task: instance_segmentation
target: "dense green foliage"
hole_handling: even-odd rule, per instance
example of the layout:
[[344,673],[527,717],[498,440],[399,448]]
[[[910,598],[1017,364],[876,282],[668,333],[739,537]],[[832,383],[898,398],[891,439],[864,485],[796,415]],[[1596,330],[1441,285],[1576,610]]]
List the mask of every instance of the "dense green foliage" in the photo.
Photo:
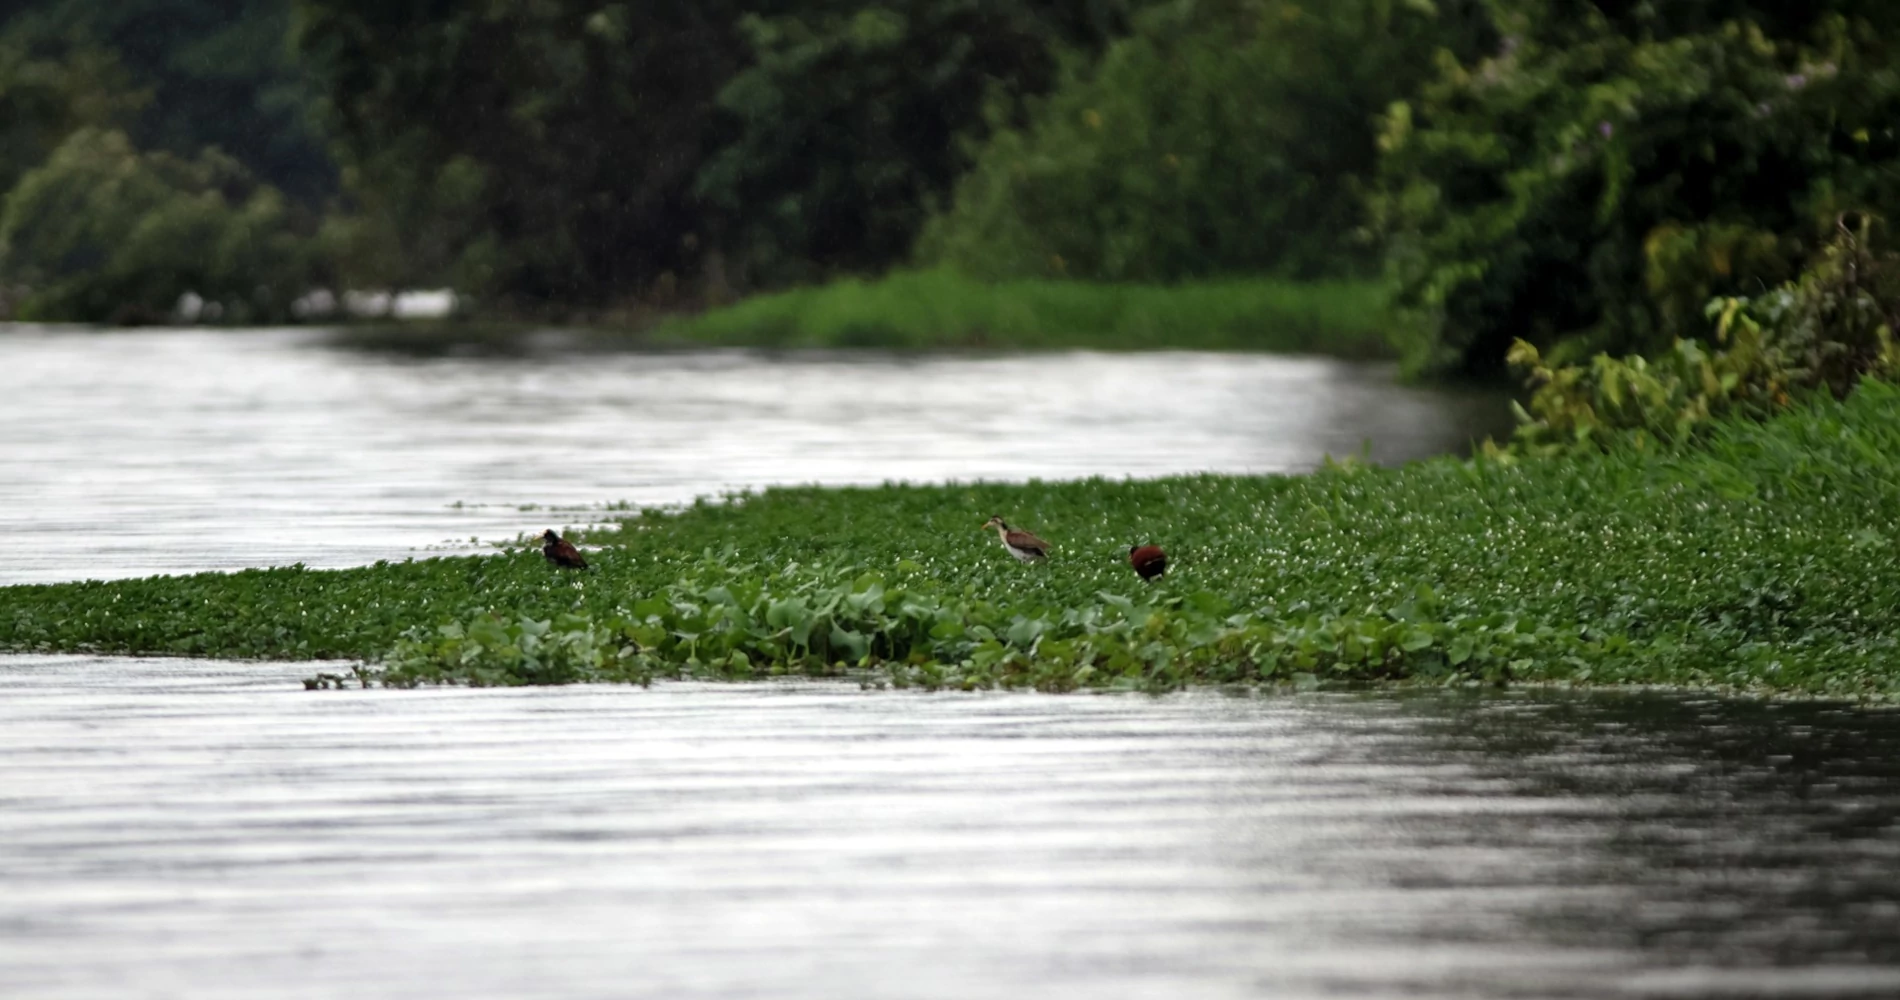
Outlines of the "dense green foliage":
[[[276,315],[249,300],[318,279],[359,288],[451,284],[490,314],[551,317],[645,316],[805,282],[875,276],[908,266],[949,267],[986,282],[1035,278],[1152,283],[1388,277],[1398,317],[1386,327],[1416,371],[1497,373],[1520,338],[1557,370],[1601,352],[1657,361],[1722,349],[1708,303],[1745,298],[1751,323],[1776,308],[1765,290],[1807,284],[1842,213],[1880,213],[1899,195],[1899,8],[1882,0],[1338,0],[1326,4],[1281,0],[673,0],[644,4],[538,0],[393,5],[365,0],[30,0],[0,30],[0,186],[72,172],[51,159],[76,134],[124,133],[136,164],[233,162],[256,181],[224,194],[229,214],[273,188],[301,249],[262,254],[241,297],[203,261],[132,264],[18,227],[0,266],[0,309],[28,299],[41,318],[141,318],[187,289],[218,301],[226,317]],[[778,298],[758,315],[869,296],[854,283],[837,294]],[[96,241],[148,227],[140,218],[67,222]],[[90,211],[142,213],[159,201],[98,197]],[[849,340],[810,332],[835,323],[816,315],[791,322],[808,342]],[[871,340],[941,341],[900,322]],[[1853,340],[1820,322],[1812,341]],[[777,338],[785,321],[749,325]],[[1779,377],[1743,391],[1778,392]]]
[[1145,12],[1134,35],[1114,44],[1094,66],[1078,67],[1062,88],[1039,104],[1031,126],[997,131],[920,247],[924,256],[988,278],[1031,275],[1108,280],[1157,281],[1230,274],[1337,275],[1368,268],[1377,256],[1367,230],[1362,196],[1377,167],[1374,120],[1393,101],[1410,93],[1428,74],[1440,46],[1472,52],[1486,32],[1468,3],[1421,4],[1374,0],[1303,4],[1287,0],[1176,0]]
[[1840,231],[1816,265],[1796,280],[1760,296],[1719,299],[1708,307],[1715,324],[1715,344],[1678,338],[1670,351],[1651,357],[1598,355],[1587,363],[1546,365],[1535,345],[1519,340],[1508,359],[1527,374],[1533,393],[1511,447],[1519,453],[1550,454],[1576,447],[1598,446],[1621,436],[1683,441],[1706,429],[1711,418],[1727,415],[1765,416],[1807,394],[1823,392],[1842,397],[1868,374],[1890,379],[1900,372],[1900,357],[1893,345],[1893,330],[1900,315],[1900,257],[1868,247],[1875,219],[1842,219]]
[[[0,648],[267,657],[348,657],[382,661],[385,680],[493,683],[858,672],[872,682],[955,686],[1120,687],[1401,678],[1437,683],[1503,679],[1712,684],[1850,694],[1900,692],[1900,586],[1893,529],[1900,506],[1900,391],[1869,381],[1843,402],[1823,397],[1765,422],[1719,422],[1693,451],[1619,446],[1550,461],[1436,460],[1393,470],[1338,465],[1301,477],[1193,477],[1153,481],[780,490],[671,513],[649,512],[602,536],[591,573],[554,571],[534,551],[316,572],[299,568],[0,589]],[[1055,543],[1048,564],[1020,566],[977,526],[997,511]],[[1128,545],[1151,540],[1170,549],[1170,574],[1145,585],[1125,565]]]
[[137,323],[167,320],[185,292],[210,302],[199,317],[240,323],[289,319],[289,303],[323,277],[312,207],[298,203],[334,190],[334,172],[308,121],[306,93],[284,42],[290,0],[135,0],[107,5],[81,0],[47,0],[9,18],[0,32],[0,286],[0,317]]
[[[137,96],[137,104],[106,121],[92,116],[81,124],[123,127],[138,147],[191,158],[210,146],[235,159],[266,182],[304,201],[315,200],[335,189],[335,173],[308,113],[310,93],[286,41],[292,0],[42,0],[5,19],[0,60],[25,56],[116,98]],[[110,71],[99,62],[102,54],[113,60]]]
[[662,325],[654,334],[662,341],[781,347],[966,348],[970,347],[1261,350],[1331,354],[1362,357],[1388,355],[1380,288],[1369,282],[1296,283],[1257,279],[1167,287],[1044,281],[1008,281],[987,285],[946,270],[896,273],[874,283],[848,279],[824,286],[766,295]]
[[[325,0],[138,0],[108,7],[75,0],[37,0],[0,32],[0,64],[25,84],[0,93],[19,105],[14,176],[39,165],[79,128],[121,130],[138,152],[194,160],[211,148],[325,219],[309,248],[327,277],[358,288],[451,284],[493,313],[586,316],[638,302],[667,308],[815,278],[877,273],[912,259],[912,244],[934,207],[951,204],[929,253],[984,276],[1162,280],[1363,273],[1377,253],[1363,224],[1362,188],[1374,165],[1373,117],[1428,75],[1439,43],[1469,54],[1490,31],[1478,0],[1351,0],[1306,10],[1286,0],[848,0],[625,4],[509,0],[476,6]],[[62,274],[62,294],[36,289],[37,316],[96,320],[99,308],[60,309],[114,297],[123,279],[25,241],[7,249],[16,286]],[[1021,147],[1064,164],[1039,173],[1026,198],[1004,183]],[[223,293],[185,284],[197,269],[179,267],[170,292]],[[342,173],[314,149],[313,121]],[[1032,116],[1029,103],[1057,86],[1062,91]],[[273,277],[272,285],[307,279],[294,270]]]
[[128,79],[112,54],[91,48],[73,50],[65,59],[41,58],[19,44],[0,44],[0,192],[9,191],[23,174],[44,162],[69,134],[80,129],[106,127],[137,109],[143,98],[131,90]]
[[373,0],[299,0],[295,42],[323,92],[322,113],[361,211],[357,224],[393,244],[394,284],[447,280],[476,295],[522,303],[598,301],[608,290],[635,290],[665,271],[683,270],[699,256],[699,222],[688,201],[696,167],[708,142],[713,96],[740,63],[735,23],[742,7],[734,2],[667,2],[635,5],[509,0],[481,5],[384,3]]
[[1891,201],[1900,140],[1892,125],[1900,92],[1893,45],[1900,37],[1900,9],[1883,1],[1571,4],[1532,0],[1493,0],[1504,45],[1473,63],[1454,65],[1387,116],[1380,215],[1392,241],[1388,261],[1420,338],[1413,347],[1417,364],[1495,370],[1516,337],[1547,347],[1574,339],[1559,361],[1597,350],[1647,352],[1666,348],[1672,337],[1706,337],[1703,306],[1713,296],[1742,294],[1792,278],[1843,209],[1879,208]]
[[985,91],[1005,99],[1051,80],[1057,46],[1099,44],[1120,5],[960,0],[800,4],[732,0],[603,5],[577,0],[509,0],[477,6],[389,4],[364,0],[298,0],[297,47],[322,85],[324,116],[362,212],[354,222],[396,245],[405,281],[450,280],[464,290],[526,309],[537,303],[600,304],[631,293],[666,298],[696,278],[707,296],[724,293],[727,251],[769,274],[800,274],[814,267],[878,267],[905,254],[927,195],[946,188],[961,166],[956,138],[981,126]]
[[45,164],[27,173],[7,198],[0,219],[0,240],[8,249],[0,264],[0,278],[29,289],[16,308],[20,317],[123,322],[158,322],[170,317],[183,289],[193,290],[240,322],[283,321],[312,276],[308,229],[276,189],[259,185],[234,161],[211,150],[190,161],[162,153],[140,153],[122,132],[84,129],[70,135]]
[[774,17],[751,12],[740,19],[750,63],[721,87],[717,99],[723,136],[699,173],[694,190],[713,204],[718,243],[742,262],[752,281],[807,277],[841,269],[873,272],[905,258],[932,201],[943,196],[967,166],[966,141],[983,132],[986,111],[1012,119],[1023,95],[1044,92],[1055,82],[1059,50],[1092,51],[1123,29],[1129,0],[1077,4],[1060,0],[932,0],[891,3],[791,4]]

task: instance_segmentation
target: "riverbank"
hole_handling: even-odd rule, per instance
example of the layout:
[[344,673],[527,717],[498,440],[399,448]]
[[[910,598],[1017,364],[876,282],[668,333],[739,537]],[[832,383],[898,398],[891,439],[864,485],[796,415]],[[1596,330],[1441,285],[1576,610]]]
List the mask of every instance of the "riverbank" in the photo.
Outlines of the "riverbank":
[[[572,349],[737,347],[769,349],[992,350],[1204,350],[1316,355],[1359,360],[1398,358],[1383,285],[1374,281],[1301,282],[1252,278],[1164,286],[1041,280],[984,283],[942,269],[898,272],[877,280],[847,278],[821,285],[751,296],[723,306],[699,309],[679,302],[630,304],[603,310],[526,313],[455,300],[453,292],[350,292],[341,301],[324,291],[330,309],[300,312],[306,325],[332,327],[339,343],[426,355],[453,353],[520,354],[547,346]],[[219,326],[201,302],[173,318],[181,326]]]
[[1388,358],[1396,355],[1388,334],[1384,288],[1376,282],[1296,282],[1257,278],[1160,286],[1029,280],[985,284],[946,270],[897,272],[876,281],[848,278],[820,286],[759,295],[728,306],[659,321],[642,335],[662,344],[807,348],[961,349],[1233,350],[1320,354],[1352,358]]
[[[375,661],[385,681],[503,683],[846,674],[902,686],[1166,689],[1191,684],[1308,684],[1336,681],[1659,683],[1859,696],[1900,694],[1900,590],[1892,525],[1900,508],[1900,391],[1870,382],[1846,403],[1814,402],[1765,424],[1725,423],[1692,451],[1639,450],[1517,462],[1433,460],[1394,469],[1334,465],[1312,475],[844,489],[793,488],[640,516],[588,538],[592,572],[556,572],[534,550],[318,572],[296,568],[0,589],[0,649]],[[1049,563],[1022,567],[977,527],[995,512],[1055,544]],[[1168,547],[1174,565],[1160,584],[1144,585],[1124,563],[1129,545],[1153,541]]]

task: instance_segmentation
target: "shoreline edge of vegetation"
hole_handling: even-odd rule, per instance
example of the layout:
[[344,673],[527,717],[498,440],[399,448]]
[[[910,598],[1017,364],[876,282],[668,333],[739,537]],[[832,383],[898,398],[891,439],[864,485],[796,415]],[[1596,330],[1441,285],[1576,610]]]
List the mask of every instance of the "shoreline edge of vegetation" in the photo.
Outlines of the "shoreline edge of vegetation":
[[[587,537],[592,573],[561,573],[532,550],[321,571],[290,567],[217,574],[0,588],[0,650],[363,662],[357,676],[319,675],[312,683],[505,685],[679,678],[852,677],[869,684],[936,689],[1164,690],[1203,685],[1560,683],[1662,685],[1882,699],[1900,695],[1900,516],[1900,389],[1869,379],[1846,398],[1797,401],[1769,420],[1715,420],[1692,446],[1633,437],[1554,459],[1502,454],[1428,460],[1393,469],[1334,462],[1306,476],[1188,476],[1156,480],[775,489],[671,511],[645,511]],[[1048,564],[1020,566],[979,529],[992,512],[1032,529],[1056,546]],[[1125,565],[1128,545],[1152,540],[1170,552],[1169,575],[1147,585]]]

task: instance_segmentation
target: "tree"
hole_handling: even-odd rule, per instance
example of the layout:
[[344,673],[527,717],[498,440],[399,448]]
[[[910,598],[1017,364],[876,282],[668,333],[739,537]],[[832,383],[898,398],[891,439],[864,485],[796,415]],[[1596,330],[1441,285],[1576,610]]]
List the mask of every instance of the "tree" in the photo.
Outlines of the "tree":
[[120,122],[136,146],[192,158],[204,147],[218,148],[293,197],[314,204],[336,191],[336,173],[308,112],[312,95],[286,43],[292,0],[41,0],[6,20],[6,40],[38,58],[83,65],[87,52],[106,52],[122,69],[124,77],[113,84],[150,97]]
[[1366,270],[1375,258],[1361,197],[1377,166],[1374,121],[1387,105],[1429,76],[1440,48],[1472,52],[1480,37],[1466,4],[1349,0],[1307,5],[1284,0],[1176,0],[1141,14],[1134,36],[1112,44],[1097,65],[1075,68],[1060,89],[1038,105],[1027,128],[1000,127],[957,190],[953,204],[932,222],[921,247],[922,257],[986,277],[1034,274],[1108,280],[1165,281],[1222,274],[1273,272],[1305,277]]
[[1128,0],[892,0],[869,2],[799,4],[797,12],[771,16],[751,12],[740,19],[751,61],[720,89],[717,101],[727,131],[697,179],[696,190],[718,208],[722,241],[758,275],[781,281],[839,270],[874,271],[906,258],[929,209],[970,165],[970,146],[989,129],[988,109],[1009,122],[1020,118],[1024,96],[1044,93],[1058,81],[1061,53],[1093,55],[1127,26]]
[[1412,99],[1396,105],[1386,120],[1380,218],[1390,238],[1389,268],[1417,339],[1413,364],[1435,370],[1499,371],[1511,341],[1521,336],[1563,360],[1597,351],[1647,352],[1708,329],[1703,307],[1714,296],[1753,292],[1792,277],[1843,209],[1891,201],[1900,140],[1892,123],[1900,106],[1900,78],[1893,69],[1900,9],[1881,0],[1657,3],[1493,0],[1488,7],[1501,42],[1480,57],[1451,64]]
[[36,56],[24,46],[0,39],[0,193],[10,190],[24,173],[43,162],[72,132],[85,127],[108,127],[123,120],[145,103],[145,95],[135,92],[115,57],[105,51],[89,48],[71,50],[63,60]]
[[968,160],[959,138],[983,130],[986,94],[1009,100],[1054,82],[1058,47],[1099,48],[1131,0],[816,0],[663,0],[642,4],[565,0],[495,0],[478,6],[434,1],[395,5],[369,0],[297,0],[296,43],[318,81],[357,217],[337,230],[357,242],[395,247],[375,256],[404,262],[403,283],[437,279],[523,310],[598,305],[704,276],[716,284],[725,258],[771,281],[840,268],[875,269],[904,257],[923,218],[927,199],[946,191]]
[[8,197],[0,222],[0,282],[28,289],[17,313],[22,319],[127,323],[161,321],[170,315],[182,292],[190,291],[218,305],[228,319],[240,322],[282,321],[290,316],[290,303],[310,287],[309,228],[277,190],[258,183],[233,159],[212,151],[188,161],[165,153],[142,154],[122,132],[85,128],[72,133],[42,166],[27,173]]
[[707,147],[714,95],[738,67],[742,52],[733,4],[716,0],[667,0],[638,4],[567,0],[496,0],[476,6],[437,0],[392,5],[379,0],[298,0],[293,40],[319,83],[321,116],[333,136],[348,191],[371,226],[393,236],[410,270],[404,281],[446,281],[494,301],[528,309],[597,304],[635,292],[665,272],[690,273],[706,248],[693,178]]

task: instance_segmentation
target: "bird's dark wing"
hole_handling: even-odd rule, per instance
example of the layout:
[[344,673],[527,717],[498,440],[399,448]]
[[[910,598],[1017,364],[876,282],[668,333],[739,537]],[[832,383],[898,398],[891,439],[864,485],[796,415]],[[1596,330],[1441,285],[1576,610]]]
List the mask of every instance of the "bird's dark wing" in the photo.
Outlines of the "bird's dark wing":
[[1009,531],[1006,536],[1006,540],[1010,545],[1020,549],[1039,552],[1046,555],[1049,548],[1049,544],[1030,533],[1023,531]]

